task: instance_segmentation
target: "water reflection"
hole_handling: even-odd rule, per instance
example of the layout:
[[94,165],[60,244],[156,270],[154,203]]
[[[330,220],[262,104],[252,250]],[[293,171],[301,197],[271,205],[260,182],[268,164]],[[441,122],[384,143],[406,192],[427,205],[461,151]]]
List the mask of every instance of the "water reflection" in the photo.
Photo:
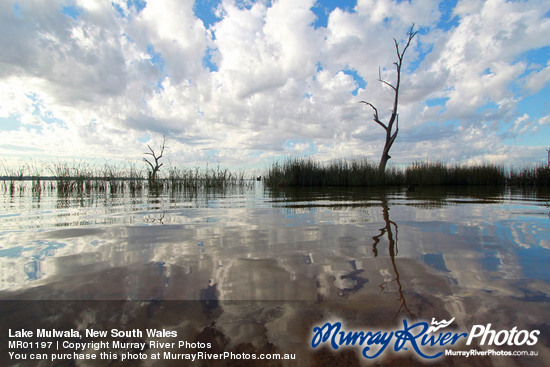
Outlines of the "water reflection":
[[[373,237],[374,242],[372,246],[372,250],[374,254],[374,258],[378,256],[378,245],[382,236],[387,235],[389,252],[395,277],[392,281],[394,281],[398,284],[399,299],[401,303],[399,308],[395,314],[394,319],[399,315],[403,309],[411,318],[415,318],[408,308],[400,279],[400,277],[396,262],[396,258],[398,251],[398,227],[396,223],[390,219],[388,201],[386,196],[381,197],[381,204],[385,226],[380,229],[380,233]],[[388,282],[384,282],[379,285],[381,292],[385,290]]]
[[[328,318],[341,319],[359,327],[390,328],[401,318],[455,319],[459,328],[488,322],[500,328],[544,328],[549,317],[550,243],[548,236],[548,192],[524,197],[507,190],[478,191],[463,188],[428,190],[330,189],[267,191],[258,183],[248,190],[192,192],[172,190],[151,194],[144,190],[139,194],[122,190],[109,194],[62,198],[42,192],[39,207],[23,197],[4,197],[0,226],[0,300],[20,299],[71,300],[73,319],[108,325],[109,317],[93,316],[74,300],[141,300],[120,306],[118,317],[134,324],[153,322],[177,329],[190,340],[209,335],[222,348],[276,348],[281,351],[301,348],[305,365],[314,365],[321,360],[334,361],[328,354],[314,354],[306,348],[311,326]],[[187,308],[173,310],[169,299]],[[352,361],[361,359],[352,352],[344,357]],[[539,350],[548,352],[546,339]]]

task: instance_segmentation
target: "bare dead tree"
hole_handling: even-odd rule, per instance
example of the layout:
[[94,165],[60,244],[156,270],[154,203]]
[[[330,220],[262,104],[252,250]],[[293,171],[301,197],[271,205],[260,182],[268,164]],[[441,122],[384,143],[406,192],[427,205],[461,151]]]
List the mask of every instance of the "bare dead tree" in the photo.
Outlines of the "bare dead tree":
[[547,164],[549,168],[550,166],[550,147],[546,149],[548,154],[548,159],[547,157],[548,162]]
[[389,152],[398,134],[398,107],[399,93],[401,78],[401,70],[405,53],[418,31],[414,31],[414,22],[408,32],[408,38],[404,48],[400,50],[399,42],[394,37],[394,41],[398,60],[393,64],[396,66],[397,78],[395,85],[392,84],[382,79],[379,71],[379,81],[394,90],[394,100],[392,112],[387,124],[384,123],[379,119],[378,110],[372,103],[364,101],[360,101],[360,103],[364,103],[371,107],[374,111],[373,119],[378,124],[386,131],[386,136],[385,143],[379,165],[379,171],[384,172],[386,167],[387,161],[391,158]]
[[152,156],[154,160],[154,164],[146,158],[144,156],[143,160],[150,166],[150,170],[148,173],[149,184],[156,185],[157,174],[159,170],[163,163],[159,163],[159,161],[162,157],[164,152],[166,139],[164,135],[162,144],[160,147],[160,154],[157,155],[153,149],[148,144],[147,146],[150,151],[143,154]]

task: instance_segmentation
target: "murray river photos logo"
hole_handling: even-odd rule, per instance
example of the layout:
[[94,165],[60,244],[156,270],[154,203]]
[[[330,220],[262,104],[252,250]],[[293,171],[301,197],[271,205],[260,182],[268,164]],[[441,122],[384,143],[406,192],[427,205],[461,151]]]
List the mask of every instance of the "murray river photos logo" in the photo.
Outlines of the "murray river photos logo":
[[341,322],[328,322],[321,326],[314,326],[311,345],[314,349],[322,345],[327,345],[336,350],[348,346],[360,347],[362,356],[368,359],[374,359],[381,356],[387,351],[392,350],[396,352],[410,352],[424,359],[432,360],[441,357],[445,351],[453,346],[465,343],[468,347],[474,342],[482,346],[534,346],[538,341],[539,330],[528,331],[524,330],[518,330],[516,326],[509,330],[493,330],[490,323],[485,325],[474,325],[469,333],[446,329],[454,322],[454,318],[448,321],[444,320],[437,321],[433,318],[431,324],[425,321],[412,323],[406,319],[402,319],[402,327],[394,330],[376,330],[348,331],[344,330]]

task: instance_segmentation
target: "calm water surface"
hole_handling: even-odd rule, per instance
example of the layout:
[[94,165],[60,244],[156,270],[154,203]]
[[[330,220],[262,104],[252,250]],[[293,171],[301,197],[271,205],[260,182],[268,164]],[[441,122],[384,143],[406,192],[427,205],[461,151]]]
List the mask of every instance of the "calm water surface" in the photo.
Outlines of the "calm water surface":
[[[53,191],[43,190],[38,197],[30,189],[0,196],[0,297],[4,310],[2,319],[23,328],[33,313],[54,327],[113,327],[154,324],[176,329],[189,340],[212,339],[221,350],[279,351],[298,354],[298,360],[291,365],[353,365],[363,358],[351,348],[339,353],[329,350],[311,351],[311,329],[329,320],[340,320],[361,330],[393,329],[403,319],[455,319],[454,327],[468,332],[473,325],[491,323],[494,329],[540,330],[537,358],[444,358],[446,365],[540,365],[550,360],[550,233],[550,193],[478,188],[420,188],[415,191],[363,188],[267,190],[257,181],[248,187],[214,191],[168,191],[162,194],[98,193],[60,197]],[[63,321],[42,310],[49,307],[66,312]],[[383,362],[393,365],[403,357],[393,356]]]

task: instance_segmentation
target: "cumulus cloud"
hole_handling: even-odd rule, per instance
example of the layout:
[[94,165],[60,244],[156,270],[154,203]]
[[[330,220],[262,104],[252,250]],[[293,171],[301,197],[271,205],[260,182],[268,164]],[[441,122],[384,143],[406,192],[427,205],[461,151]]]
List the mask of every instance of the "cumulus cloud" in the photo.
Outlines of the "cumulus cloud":
[[546,66],[536,71],[531,72],[525,79],[525,87],[530,93],[535,93],[539,91],[550,84],[550,60]]
[[448,118],[476,118],[478,109],[488,102],[493,102],[501,106],[514,95],[509,86],[525,72],[526,64],[515,60],[525,51],[542,47],[548,43],[543,35],[550,31],[550,20],[540,15],[542,4],[536,1],[527,3],[516,3],[493,0],[491,1],[470,1],[458,4],[455,13],[461,17],[459,26],[449,32],[448,39],[439,51],[439,56],[430,66],[430,70],[436,74],[446,73],[449,102],[446,103]]
[[206,50],[208,37],[202,21],[194,16],[193,9],[193,0],[174,1],[168,0],[149,1],[146,7],[137,14],[131,14],[126,31],[129,37],[134,40],[139,47],[153,53],[159,53],[158,57],[163,59],[164,71],[175,84],[179,83],[187,79],[191,79],[203,72],[202,65],[202,59]]
[[392,151],[393,162],[400,163],[426,158],[457,162],[504,157],[530,157],[514,151],[524,149],[505,146],[505,136],[516,136],[547,128],[547,116],[517,110],[522,99],[548,90],[548,64],[541,66],[524,54],[549,46],[550,20],[544,15],[550,8],[545,1],[518,2],[462,0],[446,15],[435,0],[400,2],[385,0],[359,0],[353,9],[335,8],[327,12],[326,27],[316,25],[316,13],[311,9],[324,3],[312,0],[243,1],[220,0],[215,10],[216,22],[206,22],[197,17],[193,0],[176,1],[160,0],[140,4],[130,1],[101,2],[78,0],[72,2],[28,0],[24,2],[5,1],[0,4],[0,119],[10,126],[2,129],[1,153],[8,157],[40,155],[47,158],[105,158],[140,159],[146,143],[154,143],[167,135],[167,154],[174,163],[198,164],[213,161],[235,166],[260,166],[285,155],[311,154],[322,160],[363,156],[378,160],[383,140],[383,130],[372,121],[372,110],[358,102],[365,99],[378,107],[382,119],[389,117],[393,99],[392,90],[378,81],[379,76],[391,83],[395,82],[395,47],[392,39],[402,40],[413,22],[420,31],[406,55],[400,100],[400,134]]

